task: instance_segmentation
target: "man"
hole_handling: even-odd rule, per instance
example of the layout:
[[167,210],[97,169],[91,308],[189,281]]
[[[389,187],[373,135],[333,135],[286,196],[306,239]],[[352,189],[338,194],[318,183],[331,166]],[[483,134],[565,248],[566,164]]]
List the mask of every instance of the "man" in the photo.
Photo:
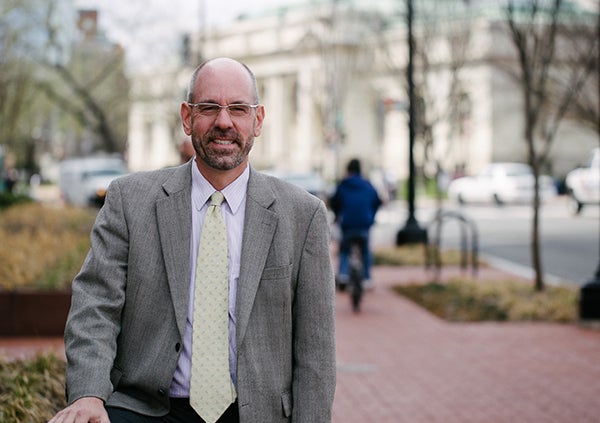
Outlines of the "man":
[[358,239],[363,247],[364,279],[363,284],[365,288],[372,288],[372,284],[370,271],[371,265],[371,256],[369,244],[369,231],[375,220],[376,213],[382,202],[377,192],[370,182],[361,176],[361,165],[359,159],[353,159],[348,162],[346,176],[339,184],[330,202],[341,230],[341,240],[339,250],[339,265],[338,282],[340,289],[344,289],[349,279],[349,258],[352,240]]
[[260,134],[265,113],[258,101],[256,81],[250,69],[232,59],[220,58],[203,63],[192,75],[187,101],[181,104],[182,129],[191,137],[197,157],[180,167],[129,175],[112,183],[91,235],[91,250],[78,276],[74,279],[72,305],[65,332],[67,359],[67,387],[69,406],[57,414],[50,422],[113,422],[204,421],[189,400],[192,361],[194,301],[195,272],[202,226],[213,192],[220,191],[226,200],[220,207],[227,229],[229,303],[229,371],[233,388],[233,402],[222,414],[218,422],[330,422],[335,383],[334,282],[330,259],[326,209],[322,202],[302,190],[253,170],[247,160],[255,137]]

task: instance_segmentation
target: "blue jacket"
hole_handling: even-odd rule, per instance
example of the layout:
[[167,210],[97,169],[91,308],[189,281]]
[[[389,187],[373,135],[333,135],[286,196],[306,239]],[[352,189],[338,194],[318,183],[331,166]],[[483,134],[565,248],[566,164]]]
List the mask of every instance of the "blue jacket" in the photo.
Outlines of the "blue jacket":
[[372,184],[367,180],[356,174],[351,174],[340,182],[333,197],[331,199],[331,207],[342,230],[368,230],[373,224],[375,220],[375,215],[382,202]]

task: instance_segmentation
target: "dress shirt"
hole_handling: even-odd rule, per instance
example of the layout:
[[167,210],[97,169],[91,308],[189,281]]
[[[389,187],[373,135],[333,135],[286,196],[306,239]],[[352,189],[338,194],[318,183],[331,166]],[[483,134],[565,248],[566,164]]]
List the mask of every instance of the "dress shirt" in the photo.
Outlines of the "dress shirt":
[[[221,191],[225,198],[221,209],[227,229],[228,244],[229,286],[229,353],[230,373],[235,386],[237,385],[236,364],[236,311],[237,285],[239,277],[240,264],[247,186],[249,178],[249,167],[246,167],[245,171],[233,182]],[[192,168],[192,188],[191,192],[192,216],[192,231],[190,243],[190,279],[188,312],[182,350],[177,369],[176,369],[170,391],[170,397],[189,397],[189,388],[191,369],[192,335],[194,292],[195,286],[195,273],[197,254],[203,222],[210,203],[210,197],[216,190],[201,174],[195,164]]]

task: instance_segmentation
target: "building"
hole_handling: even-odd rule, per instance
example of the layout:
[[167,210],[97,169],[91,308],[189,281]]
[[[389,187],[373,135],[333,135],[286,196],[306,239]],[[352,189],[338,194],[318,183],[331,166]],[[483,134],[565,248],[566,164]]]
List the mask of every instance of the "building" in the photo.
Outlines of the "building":
[[[355,2],[311,1],[299,6],[282,7],[267,13],[238,20],[229,27],[201,31],[188,39],[189,57],[231,56],[247,64],[256,73],[261,99],[267,110],[263,133],[256,143],[251,157],[252,165],[260,169],[287,170],[301,172],[316,171],[331,181],[339,178],[348,159],[359,156],[373,175],[387,175],[404,180],[408,173],[408,136],[406,83],[407,33],[403,10],[397,10],[399,2],[386,2],[385,9],[366,8]],[[419,117],[424,124],[420,142],[415,149],[416,162],[431,177],[440,168],[450,174],[475,172],[491,161],[526,161],[526,145],[523,139],[521,95],[517,85],[498,63],[515,65],[515,54],[500,14],[488,1],[479,0],[479,7],[468,7],[464,1],[420,2],[430,9],[415,22],[417,43],[417,89],[424,104]],[[160,167],[174,161],[176,144],[182,137],[177,115],[169,114],[168,109],[178,111],[192,66],[172,73],[156,84],[157,97],[133,104],[130,122],[130,155],[133,170]],[[595,135],[567,121],[561,128],[553,152],[553,173],[559,178],[577,164],[598,141]],[[145,154],[139,151],[159,151],[166,146],[174,152],[171,157],[163,152],[134,165],[133,158]],[[177,100],[164,94],[170,82],[170,92],[180,96]]]

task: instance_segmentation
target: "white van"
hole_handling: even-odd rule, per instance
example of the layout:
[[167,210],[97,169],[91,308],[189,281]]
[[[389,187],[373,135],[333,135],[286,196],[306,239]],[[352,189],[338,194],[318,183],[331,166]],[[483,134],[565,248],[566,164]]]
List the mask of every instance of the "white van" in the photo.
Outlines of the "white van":
[[103,206],[107,187],[113,179],[128,173],[127,165],[120,156],[90,156],[90,157],[66,159],[60,163],[59,174],[59,186],[62,198],[67,204],[81,206]]

